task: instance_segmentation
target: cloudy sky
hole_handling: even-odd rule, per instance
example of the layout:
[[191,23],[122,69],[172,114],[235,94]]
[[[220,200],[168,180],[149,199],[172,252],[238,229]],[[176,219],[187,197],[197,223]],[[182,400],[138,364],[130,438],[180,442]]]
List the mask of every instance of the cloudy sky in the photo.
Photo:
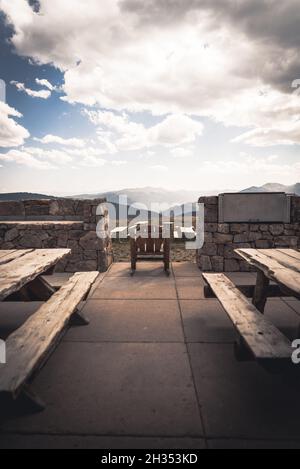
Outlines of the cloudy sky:
[[300,181],[300,0],[144,0],[0,0],[0,154],[0,192],[27,191],[60,194],[69,194],[148,186],[176,189],[211,190],[239,189],[268,182],[294,183]]

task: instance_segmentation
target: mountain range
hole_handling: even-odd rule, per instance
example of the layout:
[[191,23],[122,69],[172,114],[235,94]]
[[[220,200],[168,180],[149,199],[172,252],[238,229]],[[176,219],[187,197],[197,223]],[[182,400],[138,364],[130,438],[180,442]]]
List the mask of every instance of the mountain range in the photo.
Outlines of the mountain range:
[[[151,203],[165,204],[167,208],[171,208],[180,214],[182,205],[186,203],[191,203],[196,202],[201,195],[205,196],[216,195],[221,191],[184,191],[182,190],[172,191],[160,188],[145,187],[143,188],[131,188],[117,191],[89,194],[82,194],[73,196],[72,198],[83,199],[105,198],[119,209],[121,205],[129,206],[135,203],[144,204],[149,211]],[[291,186],[287,186],[279,183],[268,183],[262,186],[253,186],[245,189],[239,192],[245,193],[272,192],[283,192],[300,195],[300,182]],[[0,201],[11,200],[16,201],[21,200],[54,199],[54,196],[34,193],[16,192],[18,193],[6,193],[0,194]],[[119,197],[124,197],[121,203]]]
[[259,187],[255,186],[253,186],[242,191],[240,192],[249,192],[253,193],[264,192],[282,192],[299,195],[300,197],[300,183],[297,183],[291,186],[288,186],[277,183],[268,183],[264,185]]
[[[83,198],[87,199],[94,198],[106,198],[108,202],[115,204],[115,203],[119,203],[120,197],[124,197],[124,204],[125,202],[125,196],[127,201],[126,204],[131,205],[134,203],[140,203],[145,205],[149,208],[151,204],[160,204],[164,203],[169,206],[180,205],[189,202],[194,202],[198,200],[199,196],[199,191],[184,191],[180,190],[176,191],[170,191],[162,188],[145,187],[143,188],[132,188],[116,191],[94,194],[86,194],[76,195],[75,198]],[[207,195],[211,195],[211,193],[207,193]]]
[[0,201],[12,201],[31,200],[50,199],[54,199],[57,197],[53,196],[35,193],[19,192],[15,192],[17,193],[0,193]]

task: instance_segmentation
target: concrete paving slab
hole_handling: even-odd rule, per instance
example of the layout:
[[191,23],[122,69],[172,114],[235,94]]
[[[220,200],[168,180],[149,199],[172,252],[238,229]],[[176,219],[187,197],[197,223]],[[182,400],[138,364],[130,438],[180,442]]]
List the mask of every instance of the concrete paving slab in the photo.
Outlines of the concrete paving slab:
[[[218,301],[214,299],[204,299],[201,273],[194,276],[195,266],[184,265],[175,267],[175,277],[165,278],[147,264],[146,270],[131,278],[126,276],[124,266],[116,268],[115,272],[100,275],[92,290],[88,302],[80,304],[91,321],[89,326],[70,329],[65,338],[33,383],[33,388],[46,402],[46,410],[40,414],[22,414],[18,411],[0,424],[0,448],[125,448],[188,448],[205,447],[199,409],[182,327],[186,336],[197,391],[210,447],[256,448],[298,448],[300,440],[299,426],[300,410],[300,376],[293,380],[285,375],[271,375],[254,362],[238,364],[233,353],[234,329]],[[278,299],[268,300],[266,315],[272,322],[291,338],[295,337],[300,315],[299,301],[292,299]],[[0,328],[8,330],[18,328],[42,303],[5,303],[0,303]],[[247,284],[256,274],[230,274],[236,284]]]
[[300,315],[300,301],[299,301],[296,299],[290,299],[285,298],[283,301],[287,304],[299,315]]
[[280,299],[269,299],[266,306],[265,312],[265,316],[280,330],[292,341],[299,338],[300,317],[294,310],[291,305]]
[[300,449],[300,441],[274,440],[229,440],[220,440],[210,440],[208,444],[209,444],[209,449],[270,449]]
[[203,275],[202,274],[197,265],[190,262],[173,262],[172,265],[172,269],[174,273],[175,277],[200,277]]
[[52,287],[56,289],[61,288],[64,284],[68,282],[68,280],[75,274],[71,273],[55,273],[52,275],[42,276]]
[[176,285],[179,299],[192,300],[201,299],[205,299],[204,292],[204,287],[205,283],[202,277],[185,278],[179,277],[181,278],[176,278]]
[[255,285],[256,283],[256,273],[250,272],[242,272],[230,273],[226,272],[225,275],[236,285]]
[[89,434],[118,436],[123,435],[167,437],[201,437],[203,432],[185,344],[111,344],[63,342],[59,347],[44,368],[33,382],[33,388],[45,400],[46,410],[40,414],[13,417],[0,424],[0,431],[21,432],[30,433]]
[[221,305],[217,299],[209,299],[207,300],[181,300],[180,302],[184,326],[185,337],[188,342],[209,342],[216,343],[220,342],[229,343],[233,343],[237,337],[232,324]]
[[142,277],[135,276],[131,278],[119,278],[117,282],[114,277],[105,277],[98,287],[90,294],[90,298],[95,299],[119,299],[123,300],[138,299],[150,300],[159,299],[163,300],[168,299],[175,299],[177,298],[174,279],[168,278]]
[[299,440],[300,402],[299,398],[300,384],[299,374],[292,383],[285,374],[273,375],[264,370],[255,362],[241,363],[237,362],[234,356],[232,346],[227,344],[218,345],[210,344],[189,344],[189,351],[199,399],[206,429],[206,433],[209,438],[232,439],[261,439],[274,440],[282,439]]
[[[161,277],[166,278],[166,274],[164,270],[163,263],[161,262],[137,262],[137,269],[134,275],[140,277]],[[111,277],[131,277],[131,264],[126,262],[113,264],[109,271],[108,276]]]
[[134,437],[92,436],[46,435],[0,435],[0,449],[90,449],[106,449],[110,450],[115,449],[197,449],[201,450],[205,448],[205,443],[203,439],[189,438],[156,438]]
[[23,325],[30,316],[36,312],[43,303],[41,302],[0,302],[0,339],[5,340],[13,332]]
[[103,273],[99,273],[99,274],[96,280],[92,286],[88,295],[88,298],[91,298],[96,290],[99,288],[103,281],[107,276],[109,271]]
[[70,341],[101,341],[142,342],[146,341],[153,342],[184,342],[180,313],[178,304],[176,300],[166,300],[162,301],[158,300],[147,301],[139,300],[89,300],[83,309],[84,314],[89,318],[90,324],[85,327],[74,327],[70,329],[64,339]]

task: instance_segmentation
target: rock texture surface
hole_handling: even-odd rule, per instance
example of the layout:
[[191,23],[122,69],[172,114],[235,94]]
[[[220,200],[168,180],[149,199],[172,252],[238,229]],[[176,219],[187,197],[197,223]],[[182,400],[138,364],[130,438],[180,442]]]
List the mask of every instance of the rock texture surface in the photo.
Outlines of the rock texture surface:
[[198,250],[197,255],[197,261],[199,268],[205,272],[237,272],[241,271],[246,272],[250,270],[250,266],[233,251],[239,248],[255,248],[259,249],[278,248],[292,248],[296,249],[300,247],[300,197],[294,196],[292,199],[291,224],[264,224],[240,223],[218,224],[218,197],[200,197],[199,202],[205,204],[205,243],[202,249]]
[[[39,200],[19,202],[0,202],[0,249],[49,248],[69,248],[73,251],[70,256],[56,266],[56,272],[105,271],[112,262],[112,246],[108,231],[108,212],[103,206],[105,199],[87,200],[57,199],[55,200]],[[105,234],[100,239],[96,232],[97,227]]]

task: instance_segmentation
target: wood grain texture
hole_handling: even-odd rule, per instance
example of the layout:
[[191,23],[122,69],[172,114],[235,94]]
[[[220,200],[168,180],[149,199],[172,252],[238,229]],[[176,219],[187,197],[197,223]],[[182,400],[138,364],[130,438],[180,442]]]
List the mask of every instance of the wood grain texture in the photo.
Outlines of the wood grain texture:
[[263,314],[264,312],[268,297],[268,289],[270,285],[270,280],[262,271],[258,271],[257,275],[257,279],[252,302],[255,307]]
[[271,259],[276,261],[281,265],[286,268],[288,268],[300,273],[300,261],[297,257],[290,254],[294,251],[290,250],[279,250],[275,249],[269,250],[267,249],[263,249],[259,251],[264,255]]
[[24,325],[9,337],[6,343],[7,364],[1,367],[0,384],[0,394],[9,394],[16,398],[24,385],[27,381],[42,365],[57,345],[68,324],[71,317],[76,311],[79,304],[84,298],[99,275],[99,272],[89,272],[85,273],[77,273],[57,292],[53,295],[49,301],[40,307],[38,311],[27,320]]
[[33,251],[33,249],[29,249],[27,250],[16,250],[0,251],[0,265],[3,265],[8,263],[12,261],[22,257],[27,254]]
[[281,252],[295,259],[300,261],[300,252],[299,250],[291,249],[277,249],[278,252]]
[[257,360],[267,361],[277,359],[291,360],[292,352],[291,342],[254,307],[249,301],[224,274],[204,274],[202,275],[216,295],[238,332],[245,342],[247,346]]
[[283,292],[286,292],[300,299],[300,267],[297,259],[296,259],[289,253],[283,252],[286,250],[279,250],[281,251],[271,249],[269,250],[245,249],[238,249],[234,251],[247,261],[251,265],[262,271],[271,281],[274,281],[282,288]]
[[40,250],[35,250],[13,260],[7,264],[0,265],[0,302],[11,294],[20,290],[23,286],[32,281],[37,277],[48,270],[63,258],[70,254],[71,250],[69,249],[38,249]]
[[3,256],[4,257],[10,254],[15,252],[16,250],[17,249],[14,249],[10,250],[1,250],[0,253],[0,260]]
[[131,266],[132,274],[135,272],[137,263],[140,260],[144,261],[147,260],[162,260],[164,264],[164,270],[169,276],[170,262],[170,240],[163,237],[163,228],[159,226],[153,226],[147,225],[141,229],[142,234],[139,234],[134,237],[131,237],[130,245],[131,255]]

